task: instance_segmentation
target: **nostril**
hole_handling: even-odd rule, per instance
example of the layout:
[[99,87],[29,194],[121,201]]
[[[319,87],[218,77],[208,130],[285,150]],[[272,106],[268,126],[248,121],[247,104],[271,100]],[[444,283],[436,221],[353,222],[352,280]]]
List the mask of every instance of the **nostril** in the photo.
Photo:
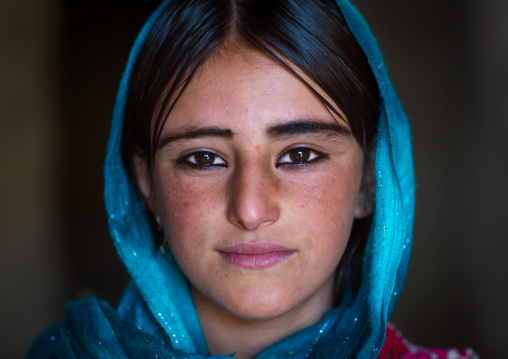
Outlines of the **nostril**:
[[247,230],[254,230],[263,225],[267,225],[276,222],[279,217],[279,209],[274,197],[264,191],[251,191],[243,190],[232,194],[229,198],[228,218],[234,224]]

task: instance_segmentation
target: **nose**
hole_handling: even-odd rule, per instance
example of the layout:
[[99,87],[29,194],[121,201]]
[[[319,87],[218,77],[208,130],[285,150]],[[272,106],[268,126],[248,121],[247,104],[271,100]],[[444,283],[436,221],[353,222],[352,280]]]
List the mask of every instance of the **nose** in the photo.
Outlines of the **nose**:
[[277,200],[277,179],[275,174],[261,164],[249,162],[241,164],[235,168],[231,181],[229,192],[230,199],[228,205],[228,211],[227,215],[230,222],[241,229],[252,231],[262,226],[273,224],[279,219],[280,213],[280,209]]

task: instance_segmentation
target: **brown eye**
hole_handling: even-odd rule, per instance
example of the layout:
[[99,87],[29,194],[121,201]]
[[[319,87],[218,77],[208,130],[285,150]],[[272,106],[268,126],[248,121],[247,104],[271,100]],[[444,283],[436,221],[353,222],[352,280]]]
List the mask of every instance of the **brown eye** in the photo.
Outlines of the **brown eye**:
[[193,167],[204,168],[227,167],[226,162],[219,156],[211,152],[205,151],[201,151],[192,153],[183,158],[179,163],[184,163]]
[[323,154],[309,148],[304,147],[295,148],[290,150],[282,155],[277,162],[277,167],[288,165],[295,166],[301,166],[306,165],[321,159],[321,158],[325,157]]
[[212,165],[215,159],[215,155],[205,152],[200,152],[202,153],[195,154],[194,157],[196,164],[202,166],[207,166]]
[[309,149],[305,148],[298,148],[300,149],[296,149],[289,151],[289,157],[292,162],[306,162],[310,158],[311,152]]

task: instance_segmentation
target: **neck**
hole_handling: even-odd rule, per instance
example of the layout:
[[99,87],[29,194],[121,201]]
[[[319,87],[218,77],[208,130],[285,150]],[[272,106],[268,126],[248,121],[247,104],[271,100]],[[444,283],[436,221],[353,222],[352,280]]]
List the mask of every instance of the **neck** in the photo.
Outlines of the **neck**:
[[323,296],[309,298],[298,307],[276,318],[265,320],[252,320],[239,318],[219,307],[191,285],[191,292],[206,342],[211,355],[229,355],[236,353],[234,358],[251,359],[269,346],[294,333],[318,322],[327,310],[332,308],[331,294],[334,282],[330,282],[330,299],[323,300]]

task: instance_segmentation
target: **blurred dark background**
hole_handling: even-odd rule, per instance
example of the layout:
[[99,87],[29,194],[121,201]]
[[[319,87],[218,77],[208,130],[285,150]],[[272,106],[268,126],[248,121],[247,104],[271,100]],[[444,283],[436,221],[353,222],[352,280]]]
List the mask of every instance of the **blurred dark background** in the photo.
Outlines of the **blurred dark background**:
[[[6,358],[23,357],[31,340],[52,321],[63,319],[63,305],[68,300],[94,293],[116,304],[127,279],[127,275],[115,253],[108,232],[102,198],[102,164],[116,90],[131,44],[144,21],[159,2],[151,0],[25,0],[1,0],[0,5],[0,292],[0,355]],[[485,358],[507,358],[508,288],[508,239],[505,204],[508,200],[508,106],[508,2],[502,0],[450,0],[380,1],[355,0],[377,36],[393,81],[411,120],[418,185],[413,257],[406,286],[393,318],[417,343],[427,346],[472,346]]]

